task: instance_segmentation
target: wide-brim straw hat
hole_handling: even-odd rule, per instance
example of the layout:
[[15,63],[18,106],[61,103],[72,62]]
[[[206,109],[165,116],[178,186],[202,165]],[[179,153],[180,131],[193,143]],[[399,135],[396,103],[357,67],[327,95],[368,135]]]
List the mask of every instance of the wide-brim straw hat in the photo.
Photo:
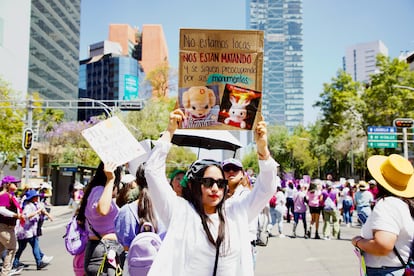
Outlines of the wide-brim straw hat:
[[375,155],[370,157],[367,161],[367,165],[370,172],[374,179],[383,187],[394,195],[406,198],[410,198],[414,197],[414,169],[410,161],[403,157],[394,153],[389,156]]
[[368,190],[369,188],[369,184],[367,182],[363,181],[359,181],[358,186],[358,188],[362,191]]

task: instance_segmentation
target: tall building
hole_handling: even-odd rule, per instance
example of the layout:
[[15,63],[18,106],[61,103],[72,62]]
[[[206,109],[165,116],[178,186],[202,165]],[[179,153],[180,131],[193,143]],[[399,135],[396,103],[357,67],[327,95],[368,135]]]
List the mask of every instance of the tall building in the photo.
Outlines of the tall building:
[[[78,95],[79,46],[80,32],[80,0],[50,0],[46,1],[36,0],[32,0],[31,10],[30,33],[29,68],[28,83],[28,92],[39,92],[42,98],[52,100],[76,100]],[[76,110],[69,108],[66,112],[66,119],[76,119]]]
[[[162,27],[161,25],[143,25],[142,33],[139,33],[138,28],[133,28],[126,24],[111,24],[109,28],[109,41],[104,41],[93,44],[89,46],[89,58],[84,60],[80,61],[79,80],[79,98],[86,98],[91,99],[91,102],[86,102],[79,105],[92,105],[92,101],[96,100],[109,106],[114,105],[113,101],[136,100],[141,100],[146,99],[152,96],[151,88],[148,82],[145,82],[145,75],[163,62],[168,60],[168,51]],[[78,114],[79,120],[84,120],[102,113],[102,110],[91,110],[79,109]]]
[[388,57],[388,49],[381,40],[366,43],[362,43],[351,46],[346,48],[346,54],[343,60],[343,70],[350,75],[351,75],[354,81],[362,82],[367,83],[370,81],[370,75],[375,74],[378,69],[376,66],[376,59],[378,54],[382,54]]
[[[0,4],[0,75],[6,82],[10,83],[12,88],[21,93],[21,99],[25,99],[27,92],[39,92],[42,98],[48,100],[73,100],[77,98],[80,23],[80,0],[50,0],[46,1],[34,0],[30,1],[22,0],[2,0]],[[67,119],[76,119],[76,110],[67,110]]]
[[[143,83],[144,75],[140,68],[137,60],[128,56],[122,56],[110,53],[108,54],[95,56],[80,62],[79,79],[79,98],[92,99],[87,102],[78,104],[81,106],[90,106],[94,100],[97,100],[110,108],[115,104],[111,101],[126,100],[135,100],[145,98],[145,89],[140,89],[140,84]],[[78,109],[78,120],[86,120],[92,117],[103,113],[103,110],[89,109]]]
[[247,0],[247,28],[252,29],[263,30],[265,43],[264,55],[263,78],[263,98],[262,111],[267,121],[271,124],[284,125],[291,131],[298,125],[303,124],[304,116],[303,70],[303,55],[302,8],[302,0]]
[[163,62],[169,60],[168,52],[168,48],[167,44],[163,30],[162,25],[154,24],[144,24],[142,28],[142,57],[141,64],[143,68],[145,73],[147,73],[153,70]]
[[109,33],[108,40],[112,42],[116,42],[120,44],[122,51],[122,55],[127,56],[132,56],[135,46],[138,42],[139,38],[139,32],[138,28],[134,28],[127,24],[110,24],[109,29]]
[[12,89],[20,93],[22,98],[26,95],[28,79],[29,40],[30,30],[30,16],[31,8],[30,1],[24,0],[6,0],[0,2],[0,78],[7,82]]

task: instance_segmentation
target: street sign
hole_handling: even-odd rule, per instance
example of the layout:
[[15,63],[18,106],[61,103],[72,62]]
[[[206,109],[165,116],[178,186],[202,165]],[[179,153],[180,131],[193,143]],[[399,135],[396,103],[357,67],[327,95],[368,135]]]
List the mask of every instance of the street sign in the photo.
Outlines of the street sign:
[[368,147],[371,148],[397,148],[397,142],[388,142],[382,141],[380,142],[368,142]]
[[369,126],[368,129],[368,147],[371,148],[397,148],[398,143],[397,140],[397,131],[396,127],[384,126]]
[[380,141],[387,140],[397,140],[397,134],[390,134],[374,133],[376,134],[369,133],[368,136],[368,141],[373,140],[382,140]]
[[372,133],[370,132],[377,133],[395,133],[397,132],[396,127],[382,126],[368,126],[368,133]]

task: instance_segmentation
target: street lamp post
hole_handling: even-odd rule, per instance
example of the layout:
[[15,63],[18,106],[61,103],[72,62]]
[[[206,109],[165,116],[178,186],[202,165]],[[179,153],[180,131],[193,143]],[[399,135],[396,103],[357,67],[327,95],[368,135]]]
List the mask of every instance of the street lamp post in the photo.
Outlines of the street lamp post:
[[393,85],[394,88],[398,88],[407,89],[413,91],[414,91],[414,87],[405,86],[399,85]]
[[104,110],[107,115],[107,117],[112,117],[112,112],[110,107],[106,104],[98,100],[90,98],[80,98],[80,100],[90,102],[94,105],[95,103],[98,104],[103,107]]

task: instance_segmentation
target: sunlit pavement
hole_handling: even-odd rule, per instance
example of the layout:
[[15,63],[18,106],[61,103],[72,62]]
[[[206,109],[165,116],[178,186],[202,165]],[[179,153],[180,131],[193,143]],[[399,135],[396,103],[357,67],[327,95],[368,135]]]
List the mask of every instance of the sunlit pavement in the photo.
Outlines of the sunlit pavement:
[[[304,236],[303,224],[300,220],[297,229],[297,238],[291,238],[292,232],[293,222],[289,223],[284,222],[284,230],[285,238],[273,237],[269,238],[269,244],[265,247],[258,247],[258,253],[255,272],[255,276],[276,275],[312,275],[325,276],[329,275],[336,276],[348,276],[359,275],[359,265],[358,260],[353,250],[354,248],[350,242],[353,236],[360,234],[360,226],[355,223],[350,228],[341,223],[340,230],[340,240],[336,239],[325,240],[321,239],[318,240],[314,239],[314,229],[311,239],[305,239]],[[321,220],[319,228],[319,234],[322,239],[322,231],[323,223]],[[276,227],[272,232],[277,233]]]

